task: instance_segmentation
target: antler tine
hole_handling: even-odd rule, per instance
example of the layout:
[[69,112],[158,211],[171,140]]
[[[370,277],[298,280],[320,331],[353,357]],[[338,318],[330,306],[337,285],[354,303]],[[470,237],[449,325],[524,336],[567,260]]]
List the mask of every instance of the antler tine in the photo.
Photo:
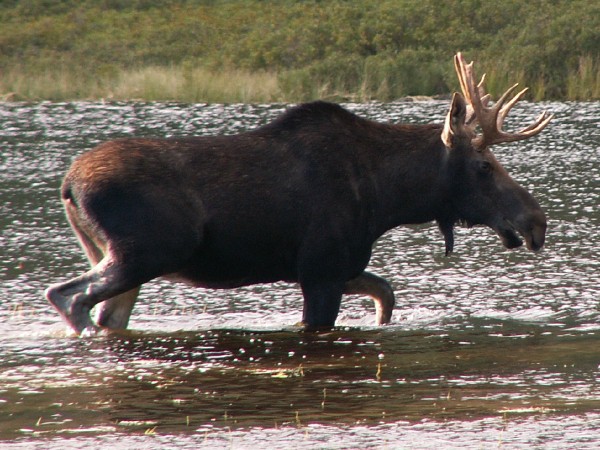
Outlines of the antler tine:
[[[500,109],[507,99],[511,93],[515,90],[518,85],[518,83],[516,83],[505,91],[503,95],[499,98],[494,107],[497,109]],[[514,105],[513,98],[509,103],[509,105]]]
[[535,122],[516,133],[509,133],[502,130],[504,120],[510,111],[518,101],[522,99],[527,89],[523,89],[516,94],[507,102],[507,101],[518,85],[516,84],[507,89],[495,104],[488,106],[491,99],[484,86],[485,74],[476,86],[474,80],[473,62],[467,63],[460,52],[454,56],[454,63],[462,91],[469,105],[469,117],[466,123],[473,127],[478,123],[482,131],[482,135],[473,137],[472,142],[475,147],[482,149],[493,144],[522,140],[536,135],[544,129],[553,117],[544,111]]
[[482,103],[484,104],[488,104],[491,99],[491,96],[485,92],[485,86],[486,74],[485,72],[482,76],[480,81],[477,86],[478,92]]
[[533,123],[526,127],[515,133],[509,133],[502,131],[499,126],[497,138],[486,145],[489,145],[496,143],[513,142],[530,138],[540,133],[548,124],[554,116],[553,114],[548,114],[548,112],[544,110]]
[[476,88],[474,87],[473,78],[473,61],[467,64],[464,58],[459,51],[454,57],[455,70],[457,74],[462,92],[467,102],[467,112],[465,121],[468,126],[474,129],[477,123],[478,118],[474,104],[482,101],[489,102],[489,96],[485,94],[484,86],[485,74],[482,77]]
[[[481,105],[485,107],[490,104],[491,98],[491,94],[486,93],[484,84],[485,82],[486,74],[484,73],[480,81],[477,86],[477,89]],[[472,120],[474,124],[477,124],[477,117],[474,110],[472,106],[468,107],[473,110],[473,116]]]
[[[525,94],[530,88],[526,88],[521,90],[505,105],[501,107],[496,120],[496,124],[498,125],[498,129],[501,129],[504,122],[504,118],[507,116],[510,111]],[[520,84],[516,83],[508,89],[500,99],[497,104],[502,105],[510,93]]]
[[547,111],[543,111],[538,117],[535,122],[519,131],[518,134],[527,134],[527,138],[535,135],[542,131],[554,116],[553,114],[549,114]]
[[[479,85],[475,88],[473,81],[473,61],[467,64],[460,51],[455,57],[455,65],[461,86],[461,89],[467,100],[472,106],[475,102],[479,103],[480,99],[479,90]],[[484,79],[482,78],[482,83]]]
[[458,54],[454,56],[454,64],[461,90],[465,98],[468,100],[469,95],[468,94],[468,89],[464,79],[464,75],[459,59],[461,56],[460,52]]

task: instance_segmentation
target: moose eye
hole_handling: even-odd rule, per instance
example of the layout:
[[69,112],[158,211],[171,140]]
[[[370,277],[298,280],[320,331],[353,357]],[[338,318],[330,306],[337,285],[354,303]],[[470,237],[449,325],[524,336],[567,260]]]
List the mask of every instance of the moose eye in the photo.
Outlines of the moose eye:
[[490,162],[486,161],[481,161],[480,164],[480,172],[486,174],[491,172],[492,170],[492,166]]

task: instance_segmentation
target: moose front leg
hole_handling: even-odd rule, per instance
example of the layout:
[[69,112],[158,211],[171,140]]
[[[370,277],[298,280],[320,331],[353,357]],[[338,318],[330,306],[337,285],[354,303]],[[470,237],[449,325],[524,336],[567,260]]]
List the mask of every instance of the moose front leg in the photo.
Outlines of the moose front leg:
[[333,327],[339,312],[344,285],[339,282],[328,282],[330,283],[309,284],[302,284],[302,290],[304,298],[303,318],[302,322],[307,330],[316,330]]
[[97,305],[95,311],[95,321],[99,326],[112,329],[126,329],[135,303],[141,287],[139,286],[131,290],[117,296],[104,301]]
[[345,286],[344,294],[369,295],[373,299],[376,310],[376,322],[379,326],[390,322],[395,302],[395,298],[393,290],[389,283],[384,279],[366,271],[356,278],[347,282]]

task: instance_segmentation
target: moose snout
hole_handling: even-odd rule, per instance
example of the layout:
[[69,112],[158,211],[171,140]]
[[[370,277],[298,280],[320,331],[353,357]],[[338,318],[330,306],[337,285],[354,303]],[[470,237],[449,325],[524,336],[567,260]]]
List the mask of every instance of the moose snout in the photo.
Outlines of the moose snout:
[[518,231],[523,235],[528,249],[536,252],[542,249],[544,245],[547,227],[547,222],[546,215],[541,208],[533,211],[524,218],[523,225]]

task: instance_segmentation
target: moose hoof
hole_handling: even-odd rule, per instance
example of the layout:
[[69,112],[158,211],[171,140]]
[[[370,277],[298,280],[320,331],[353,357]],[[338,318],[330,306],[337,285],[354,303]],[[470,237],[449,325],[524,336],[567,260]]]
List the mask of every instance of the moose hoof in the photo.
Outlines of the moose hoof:
[[94,325],[89,325],[83,329],[79,334],[79,337],[83,338],[87,338],[96,336],[99,332],[100,328]]
[[52,305],[59,313],[70,327],[74,330],[76,334],[81,335],[87,329],[97,329],[96,325],[92,322],[89,313],[89,309],[82,305],[82,297],[85,294],[78,294],[70,298],[63,295],[59,292],[60,286],[48,288],[45,292],[45,296]]

